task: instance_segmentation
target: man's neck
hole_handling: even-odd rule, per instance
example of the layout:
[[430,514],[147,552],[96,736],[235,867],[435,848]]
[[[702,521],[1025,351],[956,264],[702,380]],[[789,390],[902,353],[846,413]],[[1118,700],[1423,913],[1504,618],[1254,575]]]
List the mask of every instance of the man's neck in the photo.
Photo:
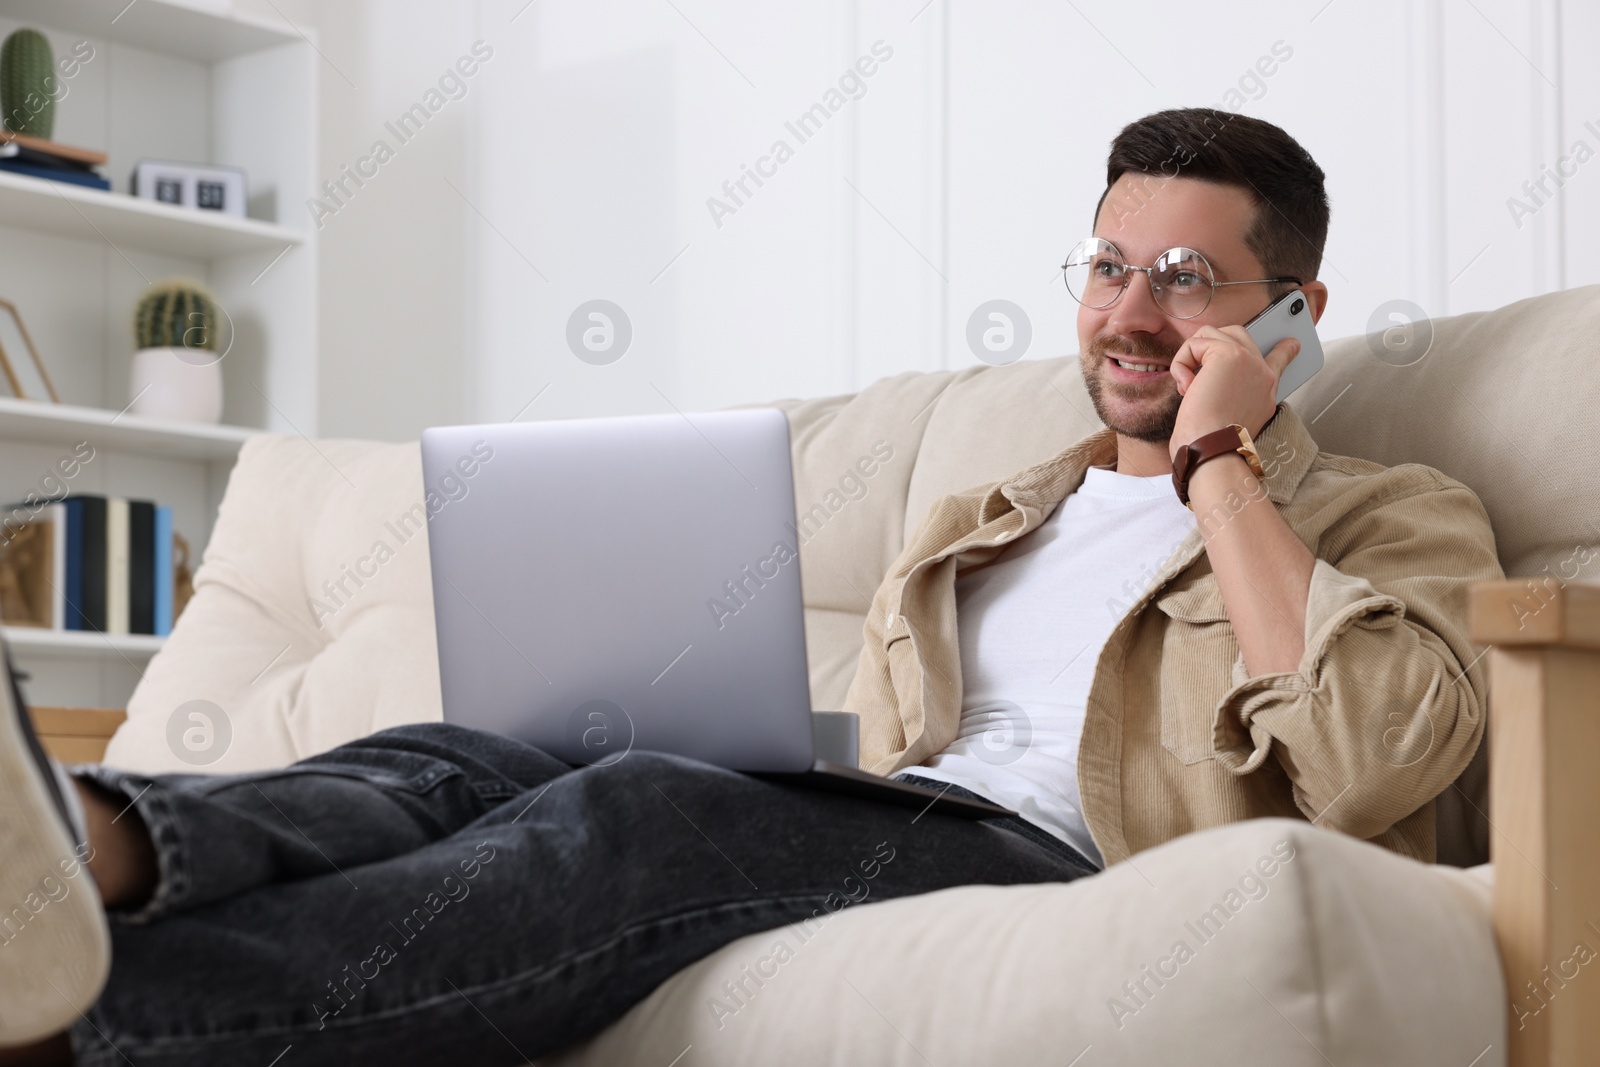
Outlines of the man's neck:
[[1168,442],[1151,442],[1139,440],[1118,434],[1116,469],[1118,473],[1134,476],[1146,476],[1171,475],[1172,467]]

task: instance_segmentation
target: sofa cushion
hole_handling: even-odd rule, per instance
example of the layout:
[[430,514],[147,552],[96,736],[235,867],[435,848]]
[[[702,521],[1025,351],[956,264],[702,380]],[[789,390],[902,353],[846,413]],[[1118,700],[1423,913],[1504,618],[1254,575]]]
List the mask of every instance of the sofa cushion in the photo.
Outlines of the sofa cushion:
[[[541,1063],[563,1067],[710,1067],[764,1063],[916,1065],[1144,1064],[1447,1064],[1492,1067],[1505,1064],[1506,997],[1492,930],[1486,873],[1428,866],[1300,821],[1265,818],[1190,834],[1089,878],[1068,884],[963,887],[890,902],[848,907],[807,931],[793,925],[743,938],[677,973],[602,1034]],[[916,849],[914,826],[896,848]]]
[[[276,767],[390,726],[441,718],[426,530],[411,520],[422,498],[419,446],[262,434],[247,441],[232,474],[201,566],[195,574],[195,593],[161,652],[154,657],[129,703],[129,717],[107,747],[106,763],[147,771],[231,772]],[[187,723],[198,702],[213,721],[214,749],[180,753],[182,732],[168,729],[175,714]]]
[[1471,487],[1480,496],[1493,526],[1502,567],[1509,576],[1538,576],[1541,581],[1595,581],[1600,572],[1595,550],[1600,541],[1594,503],[1600,498],[1600,468],[1587,462],[1600,444],[1600,375],[1593,366],[1600,347],[1600,286],[1587,286],[1519,301],[1495,311],[1465,314],[1421,324],[1424,332],[1402,342],[1421,345],[1431,329],[1432,341],[1425,355],[1383,345],[1383,334],[1342,339],[1327,346],[1327,366],[1292,398],[1323,451],[1362,457],[1388,466],[1412,461],[1431,466]]

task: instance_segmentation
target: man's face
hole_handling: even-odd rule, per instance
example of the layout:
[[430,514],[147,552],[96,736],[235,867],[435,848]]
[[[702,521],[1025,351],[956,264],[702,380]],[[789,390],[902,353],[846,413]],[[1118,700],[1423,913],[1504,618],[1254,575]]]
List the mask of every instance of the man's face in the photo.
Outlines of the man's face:
[[[1166,442],[1171,436],[1181,399],[1167,367],[1183,342],[1204,325],[1221,326],[1243,324],[1267,306],[1271,293],[1269,285],[1218,286],[1204,312],[1189,320],[1166,315],[1152,297],[1146,272],[1136,271],[1119,299],[1107,309],[1079,308],[1077,322],[1083,376],[1098,415],[1107,426],[1125,436],[1148,442]],[[1100,210],[1093,235],[1113,242],[1131,266],[1149,266],[1166,250],[1180,246],[1197,250],[1207,259],[1218,283],[1268,276],[1242,239],[1254,217],[1254,206],[1247,190],[1193,179],[1125,174],[1111,187]],[[1156,369],[1138,370],[1119,365],[1118,360]]]

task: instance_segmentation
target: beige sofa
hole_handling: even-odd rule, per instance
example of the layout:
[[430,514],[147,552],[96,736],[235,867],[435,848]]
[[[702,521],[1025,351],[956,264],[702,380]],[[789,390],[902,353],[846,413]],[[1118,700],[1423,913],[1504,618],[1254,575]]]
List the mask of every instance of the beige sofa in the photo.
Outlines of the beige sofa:
[[[1490,923],[1491,869],[1422,865],[1294,820],[1261,820],[1185,836],[1077,884],[964,888],[842,911],[809,939],[790,927],[742,939],[679,973],[605,1032],[558,1057],[560,1064],[931,1063],[1197,1063],[1498,1065],[1506,1062],[1508,999]],[[209,772],[274,767],[383,727],[440,717],[425,533],[401,541],[392,523],[421,499],[417,446],[262,435],[247,444],[233,475],[188,609],[136,692],[106,762],[147,770],[194,770],[168,748],[168,720],[182,703],[206,699],[225,714],[232,738]],[[1600,288],[1584,288],[1433,323],[1425,357],[1423,336],[1350,338],[1328,344],[1328,367],[1291,400],[1325,450],[1386,462],[1421,461],[1469,484],[1484,498],[1507,574],[1564,576],[1600,537],[1590,517],[1599,475],[1591,462],[1600,376],[1591,372],[1600,325]],[[852,396],[782,403],[792,422],[812,692],[816,708],[838,708],[855,665],[863,616],[877,583],[933,499],[1038,462],[1097,427],[1073,357],[887,378]],[[1441,857],[1467,867],[1489,858],[1483,760],[1441,802]],[[383,541],[385,559],[319,628],[311,600]],[[764,975],[735,998],[723,983]]]

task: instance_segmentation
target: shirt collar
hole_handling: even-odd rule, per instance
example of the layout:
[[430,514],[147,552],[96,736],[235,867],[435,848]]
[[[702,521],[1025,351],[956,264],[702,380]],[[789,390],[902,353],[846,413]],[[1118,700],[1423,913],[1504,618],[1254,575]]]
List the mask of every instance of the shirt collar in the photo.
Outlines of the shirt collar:
[[[1087,467],[1113,465],[1116,459],[1116,435],[1111,429],[1102,429],[1077,442],[1050,459],[1026,469],[997,485],[985,497],[980,508],[979,524],[986,524],[1013,507],[1024,513],[1024,528],[1032,528],[1082,484]],[[1319,452],[1315,441],[1293,408],[1279,402],[1274,416],[1254,441],[1266,475],[1263,481],[1268,499],[1279,506],[1291,500]]]

